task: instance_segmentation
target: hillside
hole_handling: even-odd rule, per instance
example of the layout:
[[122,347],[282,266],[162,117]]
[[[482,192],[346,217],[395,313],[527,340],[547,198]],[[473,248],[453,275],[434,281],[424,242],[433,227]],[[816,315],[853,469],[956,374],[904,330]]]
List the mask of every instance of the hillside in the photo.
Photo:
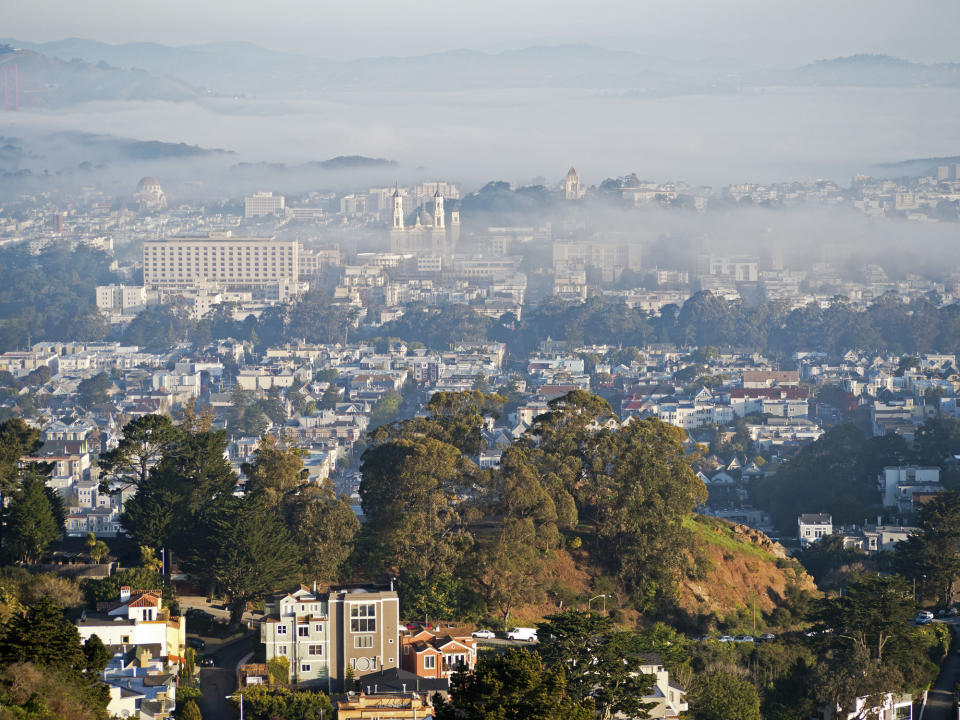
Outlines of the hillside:
[[[741,525],[703,516],[697,516],[684,523],[697,536],[707,567],[705,577],[686,580],[682,584],[679,608],[692,618],[711,618],[747,628],[752,623],[752,608],[756,608],[758,620],[783,604],[790,586],[813,593],[818,592],[813,580],[795,561],[787,559],[783,547],[773,542],[763,533]],[[553,582],[549,599],[544,604],[523,606],[514,610],[512,622],[523,625],[534,624],[544,616],[568,607],[584,609],[588,598],[610,590],[606,588],[598,589],[598,570],[585,546],[578,550],[561,550],[547,568]],[[627,625],[632,625],[640,618],[636,612],[623,609],[620,620]],[[592,609],[600,609],[600,601],[594,600]],[[616,605],[615,600],[609,600],[608,609]]]
[[812,578],[794,561],[787,558],[782,546],[773,542],[763,533],[741,525],[703,516],[698,516],[685,523],[701,540],[709,565],[705,578],[697,580],[689,579],[684,582],[680,606],[690,614],[705,614],[725,618],[736,612],[751,611],[755,604],[757,612],[769,613],[784,602],[789,585],[794,584],[797,589],[812,592],[817,590]]
[[152,100],[179,101],[196,100],[201,96],[198,91],[181,81],[153,75],[142,70],[117,68],[104,62],[92,63],[78,59],[66,61],[29,50],[15,48],[9,45],[0,45],[0,65],[17,66],[20,90],[19,105],[23,108],[58,107],[80,102],[118,100]]

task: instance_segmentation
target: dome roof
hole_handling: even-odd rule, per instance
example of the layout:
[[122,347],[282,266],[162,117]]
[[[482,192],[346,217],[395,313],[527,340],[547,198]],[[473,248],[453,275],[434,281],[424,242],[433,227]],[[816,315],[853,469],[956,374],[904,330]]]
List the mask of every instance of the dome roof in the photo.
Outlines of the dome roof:
[[571,167],[567,174],[567,178],[572,177],[577,175],[576,170],[572,167]]
[[138,186],[138,190],[155,187],[159,189],[160,185],[156,179],[152,177],[144,177],[139,181]]

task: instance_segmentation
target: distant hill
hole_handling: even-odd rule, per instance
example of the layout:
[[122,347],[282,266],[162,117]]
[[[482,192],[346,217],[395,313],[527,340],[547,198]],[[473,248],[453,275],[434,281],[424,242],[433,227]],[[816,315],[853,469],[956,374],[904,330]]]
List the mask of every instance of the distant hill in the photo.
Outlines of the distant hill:
[[0,64],[18,66],[20,93],[20,106],[26,108],[58,107],[79,102],[99,100],[151,100],[184,101],[199,99],[200,94],[196,89],[178,80],[153,75],[143,70],[123,69],[112,66],[105,62],[92,63],[81,59],[66,61],[9,45],[0,45]]
[[296,165],[287,165],[282,163],[268,162],[259,162],[255,163],[245,162],[238,163],[232,167],[235,171],[247,172],[298,173],[321,170],[326,171],[351,170],[359,169],[364,170],[394,167],[398,165],[397,161],[380,158],[373,158],[357,155],[351,156],[339,156],[323,161],[310,161]]
[[936,176],[937,167],[941,165],[955,165],[960,164],[960,155],[954,156],[923,158],[917,158],[894,162],[880,163],[875,166],[877,170],[882,172],[886,177],[903,177]]
[[248,43],[222,43],[173,47],[152,43],[109,44],[75,38],[45,43],[33,43],[10,39],[8,43],[66,61],[79,58],[89,63],[105,62],[115,67],[143,69],[157,76],[175,77],[192,87],[202,87],[221,95],[244,95],[339,90],[403,91],[541,87],[562,88],[647,88],[659,91],[695,89],[706,83],[715,85],[722,74],[736,71],[738,67],[726,60],[681,61],[584,45],[540,46],[494,53],[466,49],[408,57],[377,57],[343,61],[277,52]]
[[28,105],[55,105],[91,99],[124,99],[195,100],[212,95],[246,97],[350,91],[393,92],[537,88],[615,90],[650,96],[686,94],[734,94],[746,87],[788,86],[793,87],[843,86],[862,87],[960,87],[960,63],[926,65],[886,55],[861,55],[821,60],[798,68],[770,69],[747,67],[728,59],[679,60],[583,45],[538,46],[492,53],[466,49],[408,57],[375,57],[342,61],[275,51],[242,41],[175,47],[154,43],[109,44],[76,38],[44,43],[30,43],[12,39],[3,41],[16,48],[23,78],[29,86]]
[[907,87],[918,86],[947,87],[960,87],[960,63],[922,64],[887,55],[860,54],[851,56],[817,61],[802,67],[776,73],[770,72],[762,74],[766,84],[781,84],[799,86]]

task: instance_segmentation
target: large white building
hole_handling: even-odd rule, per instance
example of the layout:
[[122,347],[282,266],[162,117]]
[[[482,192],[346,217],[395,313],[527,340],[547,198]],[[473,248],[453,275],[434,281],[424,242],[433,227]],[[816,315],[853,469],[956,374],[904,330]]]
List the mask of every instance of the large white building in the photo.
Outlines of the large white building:
[[234,236],[231,231],[218,231],[203,235],[171,236],[165,239],[144,242],[143,252],[144,282],[146,288],[160,290],[179,290],[213,286],[223,289],[262,289],[274,286],[295,287],[298,281],[299,269],[299,243],[294,240],[278,240],[273,237],[250,237]]
[[281,195],[275,195],[271,192],[258,192],[251,196],[245,197],[245,218],[250,219],[270,215],[283,214],[285,207],[285,198]]

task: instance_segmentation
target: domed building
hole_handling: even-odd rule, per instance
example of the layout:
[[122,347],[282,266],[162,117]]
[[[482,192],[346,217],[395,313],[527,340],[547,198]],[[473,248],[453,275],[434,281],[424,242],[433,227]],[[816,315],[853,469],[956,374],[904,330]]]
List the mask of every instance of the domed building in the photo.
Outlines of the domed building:
[[158,181],[152,177],[144,177],[139,182],[134,196],[141,208],[145,210],[155,210],[164,208],[167,206],[165,195]]

